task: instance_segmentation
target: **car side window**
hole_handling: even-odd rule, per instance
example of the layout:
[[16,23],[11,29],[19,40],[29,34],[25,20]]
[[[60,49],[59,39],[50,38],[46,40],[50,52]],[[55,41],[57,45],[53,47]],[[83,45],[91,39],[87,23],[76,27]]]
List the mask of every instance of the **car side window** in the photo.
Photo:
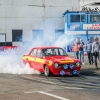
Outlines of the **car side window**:
[[59,49],[58,53],[60,54],[58,55],[64,55],[68,56],[66,52],[62,49]]
[[37,55],[35,56],[40,57],[41,57],[41,50],[39,48],[37,51]]
[[31,52],[31,56],[36,56],[37,49],[35,49]]
[[58,53],[58,49],[55,49],[54,52],[55,55],[60,55]]
[[59,49],[59,51],[60,55],[64,55],[64,51],[61,49]]

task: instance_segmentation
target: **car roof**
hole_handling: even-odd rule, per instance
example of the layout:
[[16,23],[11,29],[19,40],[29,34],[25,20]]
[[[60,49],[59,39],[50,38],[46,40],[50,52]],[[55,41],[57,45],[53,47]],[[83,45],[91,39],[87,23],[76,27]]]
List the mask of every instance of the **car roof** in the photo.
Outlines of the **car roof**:
[[33,47],[34,50],[36,48],[41,49],[52,48],[60,48],[62,47],[52,46],[41,46],[39,47]]

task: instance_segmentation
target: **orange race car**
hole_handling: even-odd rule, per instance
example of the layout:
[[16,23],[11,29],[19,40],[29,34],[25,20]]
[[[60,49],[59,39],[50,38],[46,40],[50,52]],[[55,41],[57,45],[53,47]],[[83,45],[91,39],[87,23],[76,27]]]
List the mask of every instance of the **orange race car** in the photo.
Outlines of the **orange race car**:
[[45,74],[46,76],[50,76],[51,74],[58,75],[63,75],[61,76],[68,75],[79,75],[81,67],[81,61],[77,59],[69,57],[63,48],[59,47],[49,46],[50,47],[45,46],[47,47],[36,47],[32,48],[32,49],[29,53],[28,55],[24,55],[23,57],[23,61],[24,65],[28,63],[30,67],[35,69],[36,70],[40,71],[40,72]]

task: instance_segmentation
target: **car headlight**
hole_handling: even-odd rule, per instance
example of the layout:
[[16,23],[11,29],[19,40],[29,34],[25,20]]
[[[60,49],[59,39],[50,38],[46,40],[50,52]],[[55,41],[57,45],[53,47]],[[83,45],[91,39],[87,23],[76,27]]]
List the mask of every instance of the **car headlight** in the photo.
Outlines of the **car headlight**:
[[64,69],[68,69],[68,65],[66,64],[64,64],[63,67]]
[[76,66],[79,67],[80,67],[81,63],[80,62],[76,62]]
[[57,62],[56,64],[55,62],[54,67],[57,68],[59,67]]
[[70,64],[70,69],[74,69],[74,64]]

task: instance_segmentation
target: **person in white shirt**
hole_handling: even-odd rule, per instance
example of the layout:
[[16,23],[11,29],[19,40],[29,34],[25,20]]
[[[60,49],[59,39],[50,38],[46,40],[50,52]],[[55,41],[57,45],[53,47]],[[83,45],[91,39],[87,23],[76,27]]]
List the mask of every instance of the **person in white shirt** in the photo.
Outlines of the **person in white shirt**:
[[95,64],[96,68],[98,68],[97,61],[97,57],[99,60],[99,56],[100,46],[99,38],[98,37],[94,37],[96,38],[93,40],[95,40],[92,45],[92,52],[94,56],[95,60]]

